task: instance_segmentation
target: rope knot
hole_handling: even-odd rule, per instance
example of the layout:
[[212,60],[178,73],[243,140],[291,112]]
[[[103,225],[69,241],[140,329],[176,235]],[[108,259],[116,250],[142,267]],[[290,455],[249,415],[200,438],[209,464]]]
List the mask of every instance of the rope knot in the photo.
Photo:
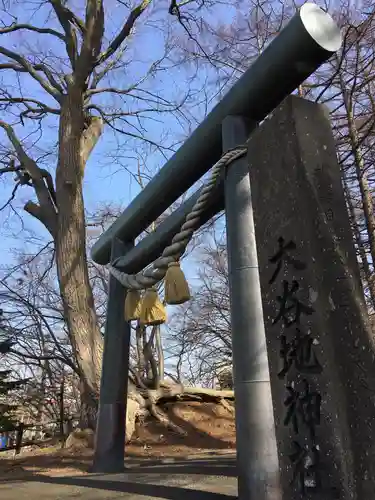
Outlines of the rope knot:
[[168,264],[168,268],[175,267],[179,267],[180,265],[179,261],[176,261],[172,262]]

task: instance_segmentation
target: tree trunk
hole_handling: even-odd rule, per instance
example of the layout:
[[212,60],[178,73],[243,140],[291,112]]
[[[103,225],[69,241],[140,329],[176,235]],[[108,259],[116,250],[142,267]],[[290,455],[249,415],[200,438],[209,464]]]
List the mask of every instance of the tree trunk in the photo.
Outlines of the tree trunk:
[[65,437],[66,439],[64,426],[65,416],[65,403],[64,399],[65,385],[65,379],[64,368],[63,371],[60,383],[59,394],[59,430],[62,443],[62,447],[64,445]]
[[364,290],[367,285],[369,291],[372,311],[375,307],[375,290],[374,283],[372,277],[373,273],[371,271],[367,256],[366,250],[363,242],[361,236],[357,221],[355,215],[354,207],[352,202],[351,195],[344,176],[343,182],[346,199],[349,209],[349,216],[352,227],[355,240],[357,245],[360,258],[362,264],[360,269],[364,286]]
[[136,347],[137,365],[137,369],[139,377],[142,378],[144,375],[144,360],[143,356],[142,337],[143,339],[142,327],[138,320],[136,330]]
[[141,324],[142,344],[142,355],[144,362],[144,377],[147,379],[152,379],[152,373],[151,366],[149,360],[145,355],[146,350],[148,345],[147,334],[147,330],[146,326],[142,325]]
[[[48,358],[42,362],[41,372],[42,370],[41,377],[41,384],[38,404],[37,405],[37,409],[36,422],[40,425],[39,430],[37,433],[37,439],[40,439],[42,434],[42,426],[44,422],[45,407],[46,391],[46,384],[49,368],[49,363]],[[41,338],[42,352],[45,357],[47,354],[45,344],[45,339],[42,331]]]
[[[373,263],[375,262],[375,218],[372,195],[370,189],[367,175],[364,164],[358,132],[355,122],[355,118],[353,112],[353,104],[351,95],[347,90],[341,73],[339,79],[344,102],[348,127],[350,145],[352,150],[354,160],[354,164],[358,183],[361,197],[362,206],[365,218],[365,223],[368,235],[370,255]],[[369,283],[371,287],[372,278],[371,278]]]
[[56,175],[56,194],[58,211],[57,218],[57,231],[55,244],[57,269],[65,316],[72,346],[80,370],[81,386],[81,398],[84,408],[81,425],[91,428],[95,428],[101,369],[102,341],[97,321],[92,291],[89,279],[86,250],[85,218],[82,185],[85,162],[83,147],[85,120],[83,108],[82,91],[72,85],[62,103],[59,133],[59,154]]
[[158,369],[159,377],[160,381],[164,381],[164,354],[162,345],[162,341],[160,329],[159,325],[158,327],[155,334],[155,340],[157,353],[158,361]]
[[158,366],[154,356],[153,349],[154,338],[159,326],[153,326],[149,339],[145,344],[143,351],[144,358],[146,363],[150,366],[150,373],[148,373],[148,382],[151,382],[152,386],[152,389],[159,389],[160,385],[160,380]]

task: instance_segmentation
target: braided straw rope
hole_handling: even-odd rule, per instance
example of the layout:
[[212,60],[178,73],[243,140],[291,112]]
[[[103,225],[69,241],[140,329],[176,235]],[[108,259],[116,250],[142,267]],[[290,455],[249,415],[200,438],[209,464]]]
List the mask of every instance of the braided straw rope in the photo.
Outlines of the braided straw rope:
[[183,254],[195,231],[199,228],[200,218],[207,207],[211,194],[215,188],[222,169],[227,166],[235,160],[245,155],[247,151],[247,146],[243,145],[235,148],[226,152],[214,166],[212,172],[210,180],[205,184],[199,197],[178,233],[173,237],[171,245],[165,248],[161,256],[155,260],[153,264],[139,273],[134,275],[130,275],[120,271],[111,265],[107,266],[110,272],[126,289],[141,290],[149,288],[155,285],[165,277],[169,264],[179,260]]

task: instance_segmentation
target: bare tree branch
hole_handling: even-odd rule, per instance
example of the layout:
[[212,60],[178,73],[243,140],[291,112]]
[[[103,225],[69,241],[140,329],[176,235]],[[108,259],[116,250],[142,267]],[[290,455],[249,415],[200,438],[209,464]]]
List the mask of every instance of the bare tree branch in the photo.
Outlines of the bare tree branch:
[[114,69],[121,59],[122,56],[125,50],[125,48],[124,48],[117,51],[115,56],[109,61],[108,61],[106,65],[101,68],[99,72],[94,69],[92,76],[92,81],[90,86],[90,90],[92,90],[96,88],[99,83],[110,71]]
[[86,31],[81,49],[74,72],[74,76],[76,83],[80,86],[87,82],[88,79],[95,66],[95,62],[99,55],[101,47],[104,31],[104,13],[103,0],[87,0],[86,7]]
[[65,42],[65,38],[63,34],[59,33],[59,32],[49,28],[41,28],[33,26],[29,24],[19,24],[13,23],[12,25],[2,28],[0,28],[0,34],[4,34],[9,33],[20,30],[24,30],[33,31],[42,34],[49,34],[54,36]]
[[[50,107],[38,100],[30,98],[18,97],[14,97],[8,94],[4,90],[2,93],[6,97],[0,97],[0,107],[5,110],[13,104],[18,104],[23,105],[26,109],[20,113],[21,122],[23,122],[23,118],[39,118],[43,115],[50,113],[50,114],[59,115],[60,113],[60,109]],[[38,107],[32,107],[29,103],[35,104]]]
[[113,114],[108,116],[99,106],[93,105],[89,105],[86,109],[94,109],[98,111],[103,120],[105,124],[109,125],[110,128],[120,133],[136,139],[140,139],[145,142],[157,148],[161,152],[163,153],[163,150],[174,151],[171,147],[166,147],[156,143],[156,142],[144,137],[140,137],[139,135],[124,130],[116,126],[111,122],[111,118],[113,118]]
[[[35,71],[40,71],[44,72],[51,85],[62,94],[64,93],[64,89],[57,81],[52,74],[52,73],[45,65],[38,63],[40,64],[33,64],[32,67]],[[12,63],[8,62],[9,63],[0,63],[0,70],[5,70],[10,69],[16,72],[21,73],[29,73],[29,69],[26,67]]]
[[21,182],[17,182],[14,187],[13,189],[10,197],[5,204],[1,207],[0,206],[0,211],[1,211],[10,204],[14,199],[17,191],[21,184],[19,183]]
[[10,351],[9,352],[26,359],[42,361],[45,360],[57,360],[63,363],[68,365],[71,368],[77,373],[79,373],[79,370],[69,358],[63,357],[56,355],[45,356],[35,355],[28,354],[20,352],[14,349],[10,349]]
[[137,7],[132,10],[119,34],[115,38],[110,44],[108,48],[98,57],[95,64],[96,66],[103,63],[105,61],[112,55],[114,54],[124,41],[130,34],[137,20],[147,8],[150,4],[152,0],[143,0]]
[[[69,22],[79,29],[82,36],[86,35],[86,30],[85,23],[75,14],[70,10],[59,0],[49,0],[55,11],[58,10],[60,15],[61,15]],[[61,21],[60,22],[62,25]]]
[[[61,92],[56,87],[56,85],[59,86],[57,82],[52,86],[51,81],[50,84],[38,74],[37,68],[40,68],[46,75],[49,80],[48,75],[52,76],[50,71],[43,65],[39,64],[37,65],[33,65],[30,63],[23,57],[16,53],[9,50],[4,47],[0,46],[0,53],[9,58],[15,61],[39,83],[44,90],[54,97],[56,101],[60,103],[62,98]],[[19,71],[16,66],[8,68],[13,70]],[[0,69],[5,69],[4,65],[0,65]],[[53,77],[51,78],[55,81]]]
[[16,135],[12,127],[8,124],[1,120],[0,121],[0,127],[3,128],[7,135],[9,140],[14,148],[18,158],[21,164],[31,177],[36,194],[40,205],[39,210],[35,210],[36,206],[32,203],[27,204],[30,214],[30,206],[34,206],[32,209],[36,215],[38,211],[40,216],[43,213],[42,218],[38,218],[46,225],[52,236],[56,236],[56,210],[49,190],[44,182],[43,173],[34,160],[28,156]]
[[102,133],[103,129],[103,119],[100,117],[90,117],[89,125],[84,131],[82,135],[81,142],[81,154],[84,164],[86,163],[91,153],[98,141]]
[[78,26],[81,31],[81,34],[85,33],[83,22],[74,16],[74,14],[68,8],[64,6],[60,0],[49,0],[59,21],[65,33],[64,41],[66,46],[66,50],[73,69],[74,71],[76,60],[78,55],[77,36],[73,25]]

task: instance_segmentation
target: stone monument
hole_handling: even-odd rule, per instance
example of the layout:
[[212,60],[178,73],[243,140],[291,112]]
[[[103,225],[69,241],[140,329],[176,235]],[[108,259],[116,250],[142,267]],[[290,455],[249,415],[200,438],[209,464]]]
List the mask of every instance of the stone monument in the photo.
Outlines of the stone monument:
[[320,105],[291,95],[280,106],[250,137],[248,157],[267,344],[276,430],[284,500],[293,500],[305,498],[352,500],[375,500],[375,381],[374,340],[370,330],[341,181],[334,140],[326,110]]

